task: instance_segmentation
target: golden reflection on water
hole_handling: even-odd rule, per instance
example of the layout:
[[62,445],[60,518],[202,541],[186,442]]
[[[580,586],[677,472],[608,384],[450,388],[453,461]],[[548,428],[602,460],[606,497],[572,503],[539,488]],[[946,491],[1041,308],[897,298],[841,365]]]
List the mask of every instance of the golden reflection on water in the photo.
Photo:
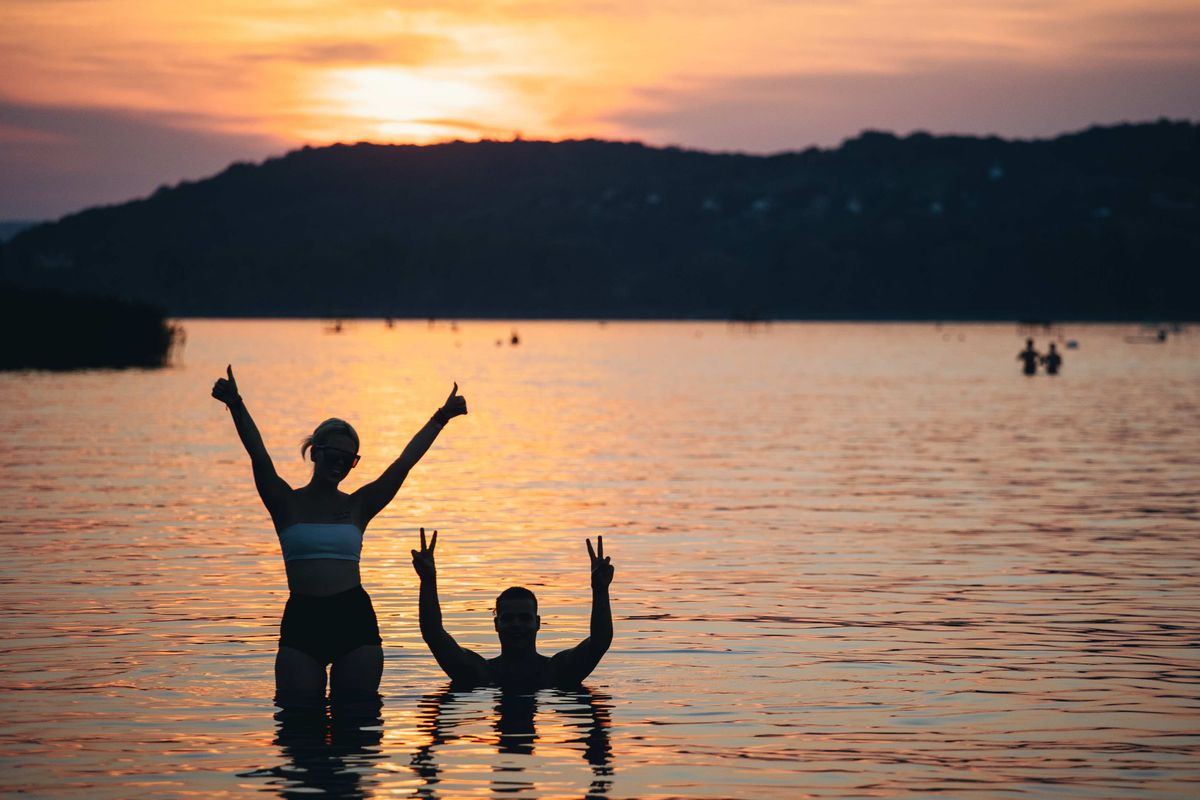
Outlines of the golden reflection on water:
[[[0,374],[0,532],[9,546],[3,571],[3,791],[90,797],[281,794],[321,788],[343,796],[706,797],[982,796],[1183,797],[1198,779],[1199,592],[1200,338],[1187,333],[1158,348],[1125,344],[1121,327],[1075,326],[1062,376],[1023,379],[1013,358],[1024,341],[1010,326],[780,325],[740,328],[708,323],[448,323],[355,321],[333,336],[317,321],[190,321],[182,365],[166,371]],[[276,542],[228,417],[207,392],[229,361],[281,474],[295,486],[308,479],[298,441],[326,416],[343,416],[359,429],[364,457],[347,488],[378,475],[458,381],[471,413],[452,424],[367,533],[362,576],[379,615],[386,662],[378,725],[274,719],[272,661],[286,587]],[[489,610],[496,594],[511,583],[531,586],[541,599],[543,653],[570,647],[586,635],[590,596],[585,538],[602,535],[615,563],[616,642],[581,696],[544,692],[527,702],[488,691],[452,695],[419,637],[410,553],[417,527],[439,528],[439,578],[447,628],[463,644],[489,656],[498,650]]]

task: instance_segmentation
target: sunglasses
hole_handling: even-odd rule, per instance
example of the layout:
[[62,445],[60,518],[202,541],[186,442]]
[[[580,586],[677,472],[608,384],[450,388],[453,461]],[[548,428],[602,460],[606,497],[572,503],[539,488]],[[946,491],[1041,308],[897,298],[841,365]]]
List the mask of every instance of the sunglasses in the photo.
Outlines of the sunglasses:
[[506,624],[516,622],[528,623],[533,621],[535,615],[527,612],[506,612],[496,615],[496,619],[500,622]]
[[332,459],[344,462],[349,462],[349,466],[353,468],[359,463],[360,455],[342,449],[324,445],[315,445],[311,448],[315,451],[319,450],[323,452],[324,459]]

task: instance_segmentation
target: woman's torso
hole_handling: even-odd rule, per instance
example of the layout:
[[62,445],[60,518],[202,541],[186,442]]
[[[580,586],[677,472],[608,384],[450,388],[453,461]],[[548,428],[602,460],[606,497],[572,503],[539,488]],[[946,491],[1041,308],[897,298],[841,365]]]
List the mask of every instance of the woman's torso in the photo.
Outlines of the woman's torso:
[[[345,558],[300,558],[285,561],[289,589],[292,593],[314,596],[328,596],[353,588],[361,583],[359,561]],[[287,508],[274,519],[277,535],[296,525],[353,526],[361,535],[365,527],[357,517],[350,495],[340,492],[335,495],[316,495],[303,489],[293,490]]]

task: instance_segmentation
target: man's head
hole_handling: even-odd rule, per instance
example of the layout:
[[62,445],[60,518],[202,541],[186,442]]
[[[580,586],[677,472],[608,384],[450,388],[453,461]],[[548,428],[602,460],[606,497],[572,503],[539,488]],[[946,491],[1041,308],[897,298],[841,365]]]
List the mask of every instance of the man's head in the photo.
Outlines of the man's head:
[[502,649],[511,649],[522,650],[535,648],[536,635],[541,625],[536,596],[527,588],[517,586],[506,589],[497,597],[494,612],[494,625],[501,641]]

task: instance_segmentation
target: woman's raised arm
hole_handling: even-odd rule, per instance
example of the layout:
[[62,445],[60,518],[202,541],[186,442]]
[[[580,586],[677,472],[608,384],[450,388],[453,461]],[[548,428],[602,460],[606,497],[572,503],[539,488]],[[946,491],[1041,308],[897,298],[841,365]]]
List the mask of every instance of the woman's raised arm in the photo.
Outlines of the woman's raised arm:
[[292,488],[277,474],[260,434],[241,397],[230,365],[227,365],[227,377],[217,379],[212,390],[212,396],[225,404],[229,410],[242,443],[250,457],[256,487],[262,501],[273,518],[283,509]]
[[424,455],[450,419],[468,413],[465,398],[457,394],[458,386],[456,382],[445,403],[413,437],[397,459],[375,480],[359,488],[353,495],[358,506],[358,515],[363,527],[392,500],[412,468]]

